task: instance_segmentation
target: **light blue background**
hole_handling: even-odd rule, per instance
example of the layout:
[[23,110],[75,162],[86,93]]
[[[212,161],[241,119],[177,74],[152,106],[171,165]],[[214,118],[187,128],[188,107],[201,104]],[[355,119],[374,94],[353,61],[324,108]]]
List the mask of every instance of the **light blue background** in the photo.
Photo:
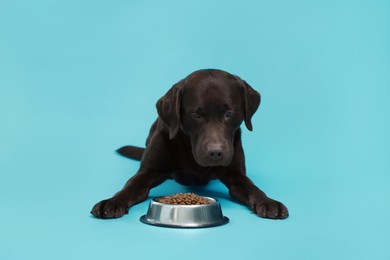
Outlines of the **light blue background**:
[[[390,115],[390,1],[205,1],[98,1],[84,0],[54,1],[0,0],[0,259],[309,259],[390,259],[390,202]],[[148,201],[135,206],[124,218],[113,220],[99,220],[91,217],[88,212],[95,203],[114,194],[137,169],[139,164],[117,156],[113,150],[125,144],[143,145],[150,126],[156,117],[155,102],[176,82],[191,72],[201,68],[220,68],[240,76],[262,94],[262,104],[253,119],[254,132],[243,130],[248,176],[270,196],[282,201],[289,207],[291,216],[286,220],[276,221],[258,218],[246,208],[229,200],[226,188],[217,181],[204,188],[190,190],[221,199],[224,214],[232,220],[228,225],[210,229],[182,230],[152,227],[139,222],[138,218],[146,212]],[[167,182],[150,192],[153,197],[188,190],[172,182]]]

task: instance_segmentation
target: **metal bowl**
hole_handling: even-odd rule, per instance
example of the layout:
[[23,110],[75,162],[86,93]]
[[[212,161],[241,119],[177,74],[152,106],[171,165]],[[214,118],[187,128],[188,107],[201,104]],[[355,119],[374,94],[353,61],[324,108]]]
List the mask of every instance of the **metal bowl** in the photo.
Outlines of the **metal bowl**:
[[151,200],[148,210],[146,215],[142,216],[140,219],[143,223],[158,226],[170,227],[185,228],[197,228],[219,226],[228,223],[229,219],[223,216],[220,204],[218,200],[210,197],[202,197],[208,200],[211,204],[193,205],[183,205],[165,204],[158,202],[159,197]]

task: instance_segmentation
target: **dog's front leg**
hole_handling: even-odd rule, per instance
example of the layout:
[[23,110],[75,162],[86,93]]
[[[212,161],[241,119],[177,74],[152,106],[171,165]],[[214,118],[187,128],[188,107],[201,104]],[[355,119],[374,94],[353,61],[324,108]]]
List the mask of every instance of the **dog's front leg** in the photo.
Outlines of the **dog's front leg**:
[[151,189],[166,180],[168,176],[149,169],[140,169],[133,177],[129,179],[125,185],[122,190],[115,194],[112,198],[104,200],[96,204],[93,208],[91,212],[95,217],[100,218],[106,219],[111,218],[118,218],[128,213],[128,209],[135,204],[144,201],[147,197]]
[[253,183],[245,174],[239,173],[233,172],[235,173],[221,173],[216,176],[226,185],[229,190],[229,193],[232,198],[240,202],[249,206],[254,213],[261,217],[265,218],[280,219],[287,218],[289,214],[287,208],[280,202],[267,197],[267,195],[256,186]]

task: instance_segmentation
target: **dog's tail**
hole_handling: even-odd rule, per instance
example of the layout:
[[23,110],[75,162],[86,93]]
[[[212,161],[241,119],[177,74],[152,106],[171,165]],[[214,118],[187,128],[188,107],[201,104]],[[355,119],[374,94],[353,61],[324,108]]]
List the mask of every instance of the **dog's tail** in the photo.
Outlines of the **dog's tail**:
[[116,150],[119,154],[123,156],[131,159],[140,161],[145,150],[145,148],[138,147],[134,146],[126,146],[122,147],[117,150]]

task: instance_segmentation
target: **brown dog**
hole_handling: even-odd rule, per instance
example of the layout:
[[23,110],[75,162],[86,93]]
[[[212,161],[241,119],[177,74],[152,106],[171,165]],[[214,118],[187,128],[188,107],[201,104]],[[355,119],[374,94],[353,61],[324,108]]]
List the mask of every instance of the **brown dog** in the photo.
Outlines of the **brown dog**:
[[173,86],[157,103],[158,118],[152,126],[147,140],[145,149],[132,146],[121,147],[118,152],[127,157],[141,161],[140,169],[133,177],[129,179],[124,188],[109,199],[101,201],[94,206],[91,213],[98,218],[117,218],[126,214],[131,206],[146,199],[152,188],[171,178],[184,185],[203,185],[216,178],[223,182],[227,187],[232,198],[249,206],[252,211],[261,217],[276,219],[288,218],[288,209],[281,203],[269,198],[246,176],[244,154],[242,146],[240,125],[244,121],[247,128],[252,131],[251,118],[260,104],[260,94],[238,77],[220,70],[201,70],[193,73]]

